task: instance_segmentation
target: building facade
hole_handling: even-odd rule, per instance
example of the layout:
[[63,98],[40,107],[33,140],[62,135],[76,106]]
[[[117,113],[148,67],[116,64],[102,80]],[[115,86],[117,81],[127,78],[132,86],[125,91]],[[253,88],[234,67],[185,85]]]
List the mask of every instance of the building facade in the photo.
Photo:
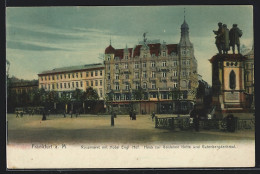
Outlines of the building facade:
[[38,74],[39,86],[39,88],[42,88],[48,91],[54,90],[55,91],[59,92],[60,97],[62,93],[69,95],[71,98],[72,93],[75,89],[79,89],[85,91],[88,87],[92,87],[98,93],[100,101],[104,99],[104,65],[102,64],[88,64],[86,65],[74,66],[61,68],[57,68],[52,70],[46,71],[44,71]]
[[[189,27],[185,20],[181,26],[181,38],[179,44],[170,44],[155,42],[148,42],[144,36],[144,41],[132,48],[117,49],[113,48],[111,44],[105,49],[105,58],[104,62],[105,66],[105,90],[106,94],[112,94],[113,98],[113,107],[117,107],[121,111],[131,103],[136,103],[136,112],[141,113],[150,113],[154,112],[159,113],[175,113],[180,107],[182,111],[188,111],[192,108],[192,104],[195,99],[196,93],[196,89],[198,85],[197,68],[197,61],[194,55],[194,48],[189,39]],[[135,93],[138,93],[142,95],[137,100]],[[179,93],[178,97],[173,93]]]

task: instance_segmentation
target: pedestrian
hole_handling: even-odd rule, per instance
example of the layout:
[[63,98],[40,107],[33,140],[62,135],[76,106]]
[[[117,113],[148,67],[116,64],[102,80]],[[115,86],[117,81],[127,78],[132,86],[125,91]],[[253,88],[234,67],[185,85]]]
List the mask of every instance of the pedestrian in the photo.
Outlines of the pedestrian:
[[227,117],[227,131],[230,132],[234,132],[235,131],[235,127],[234,116],[231,114],[230,113]]
[[42,114],[43,115],[42,120],[43,121],[47,120],[46,119],[46,114],[44,110]]
[[73,111],[71,109],[70,111],[71,119],[73,115]]
[[66,111],[64,109],[64,113],[63,111],[64,118],[66,118]]
[[152,114],[152,121],[154,121],[155,115],[154,111]]
[[134,110],[132,117],[132,120],[136,120],[136,114]]
[[118,114],[114,113],[114,118],[117,118],[117,115]]
[[193,120],[195,131],[197,131],[198,133],[199,129],[199,122],[200,120],[199,115],[197,112]]
[[19,118],[19,113],[20,112],[16,111],[16,118]]
[[132,111],[129,112],[130,120],[132,120]]
[[111,127],[115,126],[114,125],[114,115],[115,114],[111,113]]

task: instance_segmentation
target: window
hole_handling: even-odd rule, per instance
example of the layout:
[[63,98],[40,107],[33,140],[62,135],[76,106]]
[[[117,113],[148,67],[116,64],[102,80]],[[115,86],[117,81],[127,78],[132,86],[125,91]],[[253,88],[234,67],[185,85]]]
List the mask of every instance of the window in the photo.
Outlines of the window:
[[156,74],[154,70],[152,73],[152,78],[155,78],[156,76]]
[[155,57],[155,54],[153,52],[152,57]]
[[72,88],[74,88],[74,82],[72,82]]
[[80,85],[80,87],[83,87],[83,82],[81,80]]
[[111,60],[111,56],[109,54],[107,58],[108,61]]
[[52,89],[54,89],[54,84],[52,84]]
[[93,77],[93,71],[91,71],[91,77]]
[[50,84],[48,84],[48,88],[50,91]]
[[143,62],[142,66],[143,64],[143,68],[146,68],[146,62]]
[[119,69],[119,65],[117,64],[115,64],[115,69],[118,70]]
[[173,66],[177,66],[177,61],[173,61]]
[[95,86],[98,86],[98,80],[95,80]]
[[143,84],[143,89],[146,89],[147,87],[147,83],[145,81]]
[[86,85],[88,88],[89,84],[89,81],[86,81]]
[[76,82],[76,88],[80,87],[78,86],[78,82]]
[[236,75],[234,71],[233,70],[230,72],[229,79],[229,85],[230,89],[234,90],[236,87]]
[[70,79],[70,74],[68,74],[68,78]]
[[162,54],[165,58],[166,55],[166,52],[164,50]]
[[110,73],[107,73],[107,79],[110,80]]
[[108,65],[108,70],[110,70],[110,65]]
[[156,89],[156,85],[155,82],[152,82],[151,84],[151,88],[154,89]]
[[186,61],[184,59],[182,62],[182,65],[186,65]]
[[88,71],[87,73],[86,71],[86,77],[90,76],[89,75]]
[[187,60],[186,63],[186,65],[190,65],[190,60]]
[[48,76],[48,80],[50,80],[50,76]]
[[173,84],[173,87],[176,88],[177,88],[177,81],[175,80]]
[[60,83],[60,88],[62,88],[62,83]]
[[139,76],[139,72],[135,72],[135,78],[137,78],[138,80]]
[[100,72],[100,76],[102,76],[102,69]]
[[127,56],[126,54],[125,59],[128,59],[128,55]]
[[103,93],[102,88],[99,88],[100,97],[103,97]]
[[[59,76],[57,74],[56,79],[59,80]],[[46,81],[46,76],[45,79]]]
[[129,83],[126,83],[125,85],[125,89],[128,90],[129,90]]
[[95,74],[95,76],[98,76],[98,71],[96,69]]
[[100,80],[100,86],[102,86],[102,80]]
[[119,78],[119,74],[117,74],[119,73],[115,74],[115,79],[118,80]]
[[162,64],[163,67],[167,66],[166,65],[166,61],[163,61]]
[[138,62],[135,62],[135,68],[139,68],[139,66]]
[[115,86],[115,90],[119,90],[119,83],[116,83]]
[[137,82],[135,84],[135,89],[139,89],[140,84]]
[[186,76],[186,71],[182,71],[182,76]]
[[45,75],[45,80],[47,80],[46,76]]
[[111,85],[109,83],[107,86],[107,90],[110,90],[111,89]]
[[128,68],[128,63],[125,63],[125,66],[124,66],[127,70]]
[[72,75],[72,78],[74,78],[74,72]]
[[78,73],[76,73],[76,78],[78,78]]
[[177,76],[177,71],[173,71],[173,76],[177,77],[175,76]]
[[155,62],[151,62],[151,67],[155,67]]
[[68,88],[70,88],[70,83],[68,83]]
[[64,74],[64,79],[66,79],[66,74]]
[[147,54],[145,54],[144,53],[143,58],[146,58],[147,56]]
[[56,86],[58,90],[59,88],[59,86],[57,82]]
[[166,77],[167,72],[166,74],[166,72],[162,72],[162,77]]
[[93,86],[93,81],[91,81],[91,86]]
[[147,78],[147,72],[145,70],[143,73],[143,78]]
[[65,89],[66,87],[66,83],[65,82],[63,86],[64,86]]
[[82,73],[81,71],[80,76],[82,79]]
[[125,74],[125,79],[129,79],[129,74]]
[[62,79],[62,75],[60,75],[60,79]]

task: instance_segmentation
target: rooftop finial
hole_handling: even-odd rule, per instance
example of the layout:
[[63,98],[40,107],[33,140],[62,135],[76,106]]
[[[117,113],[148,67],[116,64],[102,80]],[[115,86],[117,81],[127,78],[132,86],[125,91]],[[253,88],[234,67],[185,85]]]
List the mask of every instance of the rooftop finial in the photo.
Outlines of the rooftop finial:
[[185,7],[184,9],[184,22],[185,20]]
[[110,37],[110,46],[111,44],[111,35]]

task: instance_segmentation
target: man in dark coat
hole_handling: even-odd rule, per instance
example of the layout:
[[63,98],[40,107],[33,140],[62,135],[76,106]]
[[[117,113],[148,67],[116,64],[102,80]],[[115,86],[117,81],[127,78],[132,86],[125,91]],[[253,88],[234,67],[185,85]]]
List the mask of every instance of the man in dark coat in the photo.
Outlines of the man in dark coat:
[[230,45],[232,48],[233,54],[235,54],[235,45],[237,45],[238,54],[240,54],[240,38],[242,35],[242,30],[240,30],[237,26],[237,24],[233,24],[233,26],[229,32]]
[[224,41],[224,30],[221,22],[218,23],[218,27],[219,27],[217,31],[213,31],[216,36],[216,38],[215,36],[216,40],[215,43],[217,48],[219,52],[219,54],[222,54],[223,47]]
[[199,122],[200,120],[199,115],[197,112],[196,114],[193,121],[195,130],[198,132],[199,130]]
[[226,54],[228,54],[229,49],[230,51],[229,38],[229,29],[228,29],[226,24],[223,24],[224,36],[223,34],[224,41],[223,46],[222,50],[223,48],[223,53]]
[[114,124],[114,113],[111,113],[111,125],[113,128]]

